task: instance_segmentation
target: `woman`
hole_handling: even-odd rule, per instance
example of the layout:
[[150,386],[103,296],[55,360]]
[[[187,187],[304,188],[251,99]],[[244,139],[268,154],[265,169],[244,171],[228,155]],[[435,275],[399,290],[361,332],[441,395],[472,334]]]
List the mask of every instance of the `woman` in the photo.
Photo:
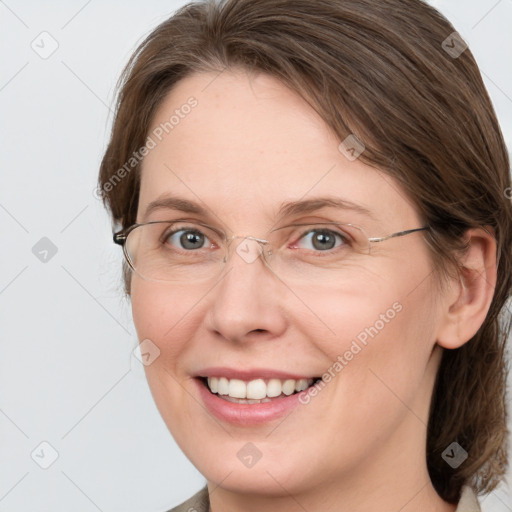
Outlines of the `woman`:
[[124,277],[142,350],[147,378],[159,411],[179,446],[207,480],[207,487],[174,511],[375,511],[478,511],[477,494],[491,492],[503,477],[507,462],[505,410],[505,340],[511,325],[504,302],[510,297],[512,241],[509,164],[501,132],[473,57],[452,26],[434,9],[417,0],[229,0],[188,4],[154,30],[133,55],[123,75],[111,139],[101,165],[99,184],[118,230],[113,240],[123,246],[127,262]]

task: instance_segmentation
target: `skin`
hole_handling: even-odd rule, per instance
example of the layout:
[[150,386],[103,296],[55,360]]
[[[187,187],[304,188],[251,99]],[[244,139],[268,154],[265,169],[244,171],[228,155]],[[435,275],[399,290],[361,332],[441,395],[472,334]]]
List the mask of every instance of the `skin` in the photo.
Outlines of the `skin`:
[[[154,400],[168,428],[185,454],[207,479],[212,511],[295,511],[304,510],[365,512],[376,511],[454,511],[456,506],[443,501],[434,490],[427,472],[425,449],[428,413],[435,377],[443,348],[456,348],[471,338],[485,318],[492,296],[495,274],[494,239],[480,229],[467,232],[471,243],[464,263],[468,266],[461,281],[454,280],[439,292],[422,232],[376,244],[371,253],[350,264],[339,282],[295,282],[287,286],[258,260],[251,264],[232,256],[220,281],[174,285],[147,281],[133,273],[131,295],[134,322],[140,340],[149,339],[160,348],[160,357],[144,368]],[[199,103],[144,159],[137,222],[178,218],[181,212],[165,209],[144,217],[146,205],[167,192],[199,203],[216,214],[210,221],[237,234],[265,237],[282,202],[326,195],[340,196],[372,210],[375,220],[358,213],[326,208],[288,221],[345,221],[363,226],[369,236],[380,236],[424,225],[413,204],[392,178],[358,160],[350,161],[338,150],[339,141],[306,102],[271,77],[238,69],[220,73],[196,73],[180,81],[161,104],[152,122],[152,129],[164,122],[193,95]],[[207,365],[240,368],[269,368],[305,375],[321,375],[349,348],[359,332],[372,325],[397,301],[403,309],[307,404],[298,406],[288,417],[257,426],[237,426],[215,419],[203,406],[193,377]],[[263,456],[251,469],[244,466],[236,454],[247,442],[252,442]]]

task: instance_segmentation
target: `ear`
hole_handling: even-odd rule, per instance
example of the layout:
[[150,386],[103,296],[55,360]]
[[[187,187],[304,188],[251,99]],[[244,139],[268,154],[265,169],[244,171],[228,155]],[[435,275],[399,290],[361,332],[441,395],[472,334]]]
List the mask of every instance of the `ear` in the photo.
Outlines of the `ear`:
[[496,241],[491,227],[469,229],[466,233],[466,239],[469,243],[467,251],[460,261],[462,268],[459,280],[452,283],[446,292],[445,301],[441,301],[444,309],[437,335],[437,343],[444,348],[451,349],[458,348],[471,339],[483,324],[493,298],[497,275],[496,260]]

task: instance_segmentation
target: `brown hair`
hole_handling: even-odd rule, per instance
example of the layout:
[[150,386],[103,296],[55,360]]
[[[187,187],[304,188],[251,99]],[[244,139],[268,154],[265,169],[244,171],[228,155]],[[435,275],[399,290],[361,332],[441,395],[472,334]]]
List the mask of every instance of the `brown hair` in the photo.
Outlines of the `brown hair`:
[[[473,56],[468,48],[459,55],[448,52],[452,48],[463,50],[451,24],[433,8],[419,0],[225,0],[190,3],[178,11],[155,29],[139,46],[123,72],[110,142],[101,164],[99,183],[104,203],[115,221],[124,229],[136,221],[140,176],[139,163],[119,177],[121,168],[146,141],[152,118],[163,98],[179,80],[196,71],[218,71],[234,66],[272,75],[307,100],[341,141],[353,133],[367,147],[359,159],[380,169],[398,181],[417,206],[425,223],[433,228],[425,233],[439,275],[448,275],[448,269],[456,268],[457,255],[464,250],[463,235],[469,227],[489,226],[494,230],[498,247],[497,283],[489,313],[475,337],[458,349],[444,351],[432,399],[427,437],[427,465],[434,487],[443,499],[455,503],[459,498],[462,484],[470,484],[479,493],[491,492],[503,477],[507,466],[507,435],[505,397],[507,370],[505,344],[511,325],[505,305],[512,292],[512,206],[505,193],[510,190],[509,161],[500,128]],[[442,459],[442,452],[455,440],[469,453],[468,459],[455,470]],[[130,275],[125,264],[125,292],[130,294]]]

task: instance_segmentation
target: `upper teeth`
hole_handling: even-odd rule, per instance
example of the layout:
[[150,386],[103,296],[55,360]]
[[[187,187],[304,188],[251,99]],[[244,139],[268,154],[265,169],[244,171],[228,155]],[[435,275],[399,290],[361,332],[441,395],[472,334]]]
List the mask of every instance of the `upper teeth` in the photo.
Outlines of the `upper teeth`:
[[282,380],[278,379],[270,379],[266,381],[263,379],[257,379],[247,382],[237,379],[228,379],[224,377],[208,377],[207,382],[211,391],[220,395],[227,395],[234,398],[260,399],[276,397],[282,394],[288,395],[307,389],[315,381],[312,379],[301,379],[297,380],[291,379]]

